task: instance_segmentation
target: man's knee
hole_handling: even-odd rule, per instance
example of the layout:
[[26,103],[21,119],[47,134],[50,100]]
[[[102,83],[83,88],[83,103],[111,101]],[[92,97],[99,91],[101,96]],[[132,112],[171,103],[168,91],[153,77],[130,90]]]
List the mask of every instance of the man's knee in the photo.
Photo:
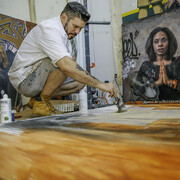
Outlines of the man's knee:
[[77,89],[76,87],[77,91],[79,91],[85,87],[85,85],[81,83],[76,82],[79,83],[77,85]]

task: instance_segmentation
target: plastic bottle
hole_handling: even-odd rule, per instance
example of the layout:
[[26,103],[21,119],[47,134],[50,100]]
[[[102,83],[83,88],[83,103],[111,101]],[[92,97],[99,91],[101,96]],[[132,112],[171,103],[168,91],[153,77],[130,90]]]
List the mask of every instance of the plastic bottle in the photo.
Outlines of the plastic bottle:
[[0,105],[1,117],[0,121],[1,119],[1,123],[5,123],[12,122],[12,118],[11,103],[11,99],[9,99],[7,94],[4,94],[2,99],[0,101]]
[[79,108],[80,112],[85,113],[88,111],[88,107],[87,96],[86,87],[85,87],[80,91],[79,96],[79,106],[80,104]]
[[[111,98],[109,93],[106,92],[105,95],[106,104],[114,104],[112,102],[112,98]],[[104,81],[105,83],[109,83],[109,81]]]

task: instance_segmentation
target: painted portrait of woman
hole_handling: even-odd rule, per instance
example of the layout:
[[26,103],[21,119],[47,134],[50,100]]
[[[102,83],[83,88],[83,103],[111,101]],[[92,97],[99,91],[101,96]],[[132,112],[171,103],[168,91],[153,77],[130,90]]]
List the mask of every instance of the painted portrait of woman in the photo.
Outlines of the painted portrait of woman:
[[148,56],[148,61],[144,61],[142,64],[138,73],[138,78],[145,77],[147,78],[149,82],[155,84],[159,89],[159,100],[180,100],[180,58],[179,56],[175,56],[178,46],[176,38],[172,32],[171,31],[171,30],[165,27],[156,27],[150,34],[147,40],[145,47],[146,52]]

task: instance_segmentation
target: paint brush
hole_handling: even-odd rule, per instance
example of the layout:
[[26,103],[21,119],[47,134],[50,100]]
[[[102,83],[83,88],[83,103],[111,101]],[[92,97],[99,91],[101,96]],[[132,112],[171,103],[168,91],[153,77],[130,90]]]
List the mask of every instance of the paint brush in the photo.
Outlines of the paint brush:
[[123,102],[121,94],[119,92],[117,93],[116,102],[116,106],[118,107],[118,111],[117,112],[119,113],[128,111],[127,110],[127,108],[125,106],[124,102]]
[[117,87],[118,91],[116,98],[116,104],[118,108],[118,112],[117,110],[118,113],[125,112],[127,111],[127,107],[126,109],[124,102],[123,101],[122,95],[121,95],[119,86],[117,82],[117,74],[115,74],[114,77],[114,85]]

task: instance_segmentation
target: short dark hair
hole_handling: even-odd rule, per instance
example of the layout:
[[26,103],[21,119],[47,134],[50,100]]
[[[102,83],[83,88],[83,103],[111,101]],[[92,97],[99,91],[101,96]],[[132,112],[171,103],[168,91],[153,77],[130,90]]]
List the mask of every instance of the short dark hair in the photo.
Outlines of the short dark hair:
[[156,34],[161,31],[165,33],[167,36],[169,42],[168,46],[167,55],[167,60],[173,59],[172,58],[176,52],[178,46],[176,38],[174,35],[168,28],[164,27],[158,27],[154,29],[150,34],[147,40],[145,48],[147,54],[149,58],[149,61],[156,61],[156,55],[154,51],[153,44],[153,39]]
[[62,15],[62,13],[66,13],[66,15],[67,15],[69,19],[74,19],[72,18],[77,17],[81,19],[86,22],[88,22],[90,18],[90,14],[89,13],[83,5],[77,2],[71,2],[67,3],[67,4],[64,9],[61,13]]

